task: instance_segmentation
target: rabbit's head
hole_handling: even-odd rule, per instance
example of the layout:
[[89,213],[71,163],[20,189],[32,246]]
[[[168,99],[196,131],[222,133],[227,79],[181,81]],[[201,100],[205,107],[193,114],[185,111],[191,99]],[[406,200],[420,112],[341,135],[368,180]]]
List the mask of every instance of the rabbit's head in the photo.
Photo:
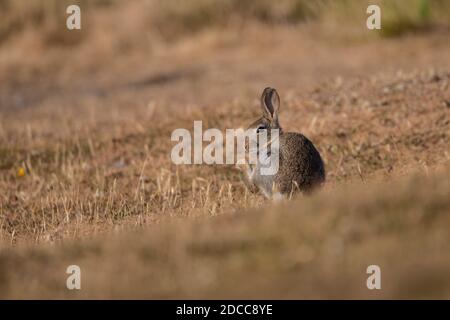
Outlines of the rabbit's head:
[[272,129],[278,129],[281,133],[281,128],[279,124],[278,118],[278,114],[280,105],[280,100],[279,96],[277,92],[274,88],[266,87],[261,96],[261,100],[262,116],[250,125],[247,129],[255,129],[257,134],[262,130],[270,131]]

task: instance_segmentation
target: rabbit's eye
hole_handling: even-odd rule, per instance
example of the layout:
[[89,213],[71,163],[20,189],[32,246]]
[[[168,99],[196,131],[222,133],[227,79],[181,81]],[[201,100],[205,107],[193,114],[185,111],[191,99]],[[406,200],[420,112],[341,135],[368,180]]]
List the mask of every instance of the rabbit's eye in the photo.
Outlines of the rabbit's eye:
[[263,125],[261,125],[257,127],[256,132],[259,133],[261,131],[266,129],[267,128]]

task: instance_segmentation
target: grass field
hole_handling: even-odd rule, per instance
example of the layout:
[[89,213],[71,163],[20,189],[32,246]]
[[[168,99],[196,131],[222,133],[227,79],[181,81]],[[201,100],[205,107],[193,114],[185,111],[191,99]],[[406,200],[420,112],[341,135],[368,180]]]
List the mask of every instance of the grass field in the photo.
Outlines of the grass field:
[[[263,208],[212,218],[184,219],[150,227],[136,232],[77,242],[68,242],[56,247],[47,247],[18,250],[11,247],[0,254],[2,297],[39,298],[199,298],[203,299],[234,298],[288,299],[309,298],[447,298],[450,293],[448,269],[450,265],[449,244],[450,172],[445,170],[426,177],[415,175],[390,184],[355,184],[340,186],[339,190],[329,190],[310,198],[301,198],[277,207],[268,204]],[[82,287],[80,291],[68,291],[65,286],[65,269],[72,264],[78,264],[82,271]],[[373,264],[380,265],[382,272],[382,291],[366,289],[366,267]]]
[[[194,1],[185,6],[176,1],[136,1],[125,4],[112,1],[79,1],[83,13],[82,31],[65,31],[65,1],[32,1],[33,5],[1,0],[0,30],[0,298],[450,298],[448,227],[450,208],[450,92],[449,27],[445,1],[416,1],[404,11],[404,1],[381,2],[385,15],[382,32],[365,29],[366,6],[352,0],[333,5],[327,1],[281,1],[278,7],[267,2],[235,1]],[[203,120],[203,127],[234,128],[246,126],[259,115],[258,97],[265,86],[276,87],[281,96],[281,125],[288,131],[301,131],[314,142],[326,163],[327,185],[312,197],[300,196],[277,205],[246,189],[240,172],[229,166],[175,166],[170,159],[172,131],[177,128],[193,129],[193,120]],[[82,268],[82,291],[70,291],[65,288],[66,268],[73,263]],[[366,289],[366,267],[373,264],[382,266],[382,291]]]

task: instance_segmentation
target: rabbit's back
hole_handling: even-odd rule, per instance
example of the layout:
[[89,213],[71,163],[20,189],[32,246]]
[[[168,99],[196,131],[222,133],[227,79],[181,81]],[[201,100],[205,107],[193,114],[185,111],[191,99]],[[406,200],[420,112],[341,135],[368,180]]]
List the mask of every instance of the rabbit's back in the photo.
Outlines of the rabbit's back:
[[323,162],[319,153],[310,140],[300,133],[288,132],[280,135],[280,157],[279,170],[275,178],[275,181],[281,193],[286,194],[290,193],[293,187],[298,187],[301,191],[306,192],[310,191],[325,181],[325,171]]

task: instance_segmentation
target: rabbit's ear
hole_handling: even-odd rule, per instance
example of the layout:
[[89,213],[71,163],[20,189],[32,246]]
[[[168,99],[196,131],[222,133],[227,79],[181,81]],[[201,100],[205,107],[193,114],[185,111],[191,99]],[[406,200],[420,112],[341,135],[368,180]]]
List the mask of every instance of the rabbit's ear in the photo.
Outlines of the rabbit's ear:
[[272,88],[268,87],[264,89],[264,90],[261,97],[261,106],[263,110],[263,114],[270,119],[275,120],[279,119],[278,118],[278,113],[280,105],[280,99],[278,94],[276,90]]

